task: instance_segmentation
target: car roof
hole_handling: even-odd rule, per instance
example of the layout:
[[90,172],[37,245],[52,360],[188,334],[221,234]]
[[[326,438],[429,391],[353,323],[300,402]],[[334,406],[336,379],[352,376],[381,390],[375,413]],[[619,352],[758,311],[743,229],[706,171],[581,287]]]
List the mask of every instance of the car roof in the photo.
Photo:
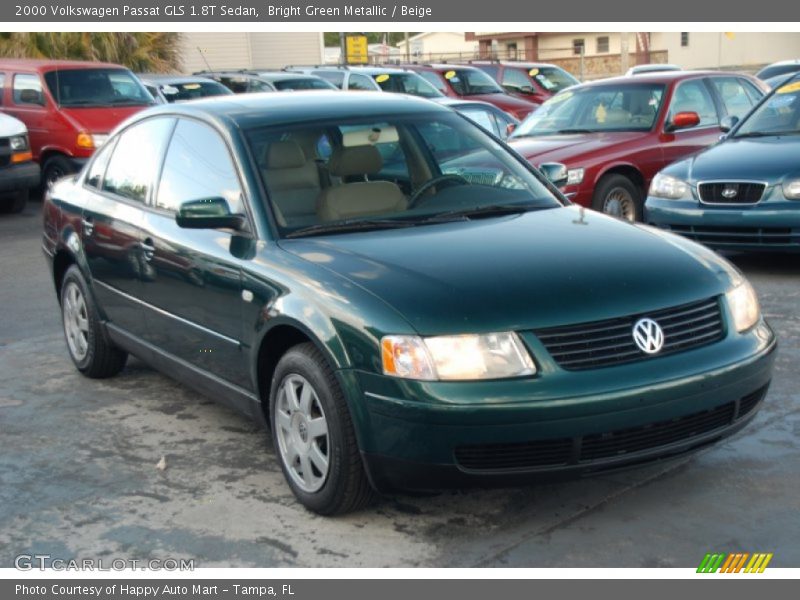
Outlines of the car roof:
[[563,68],[551,63],[537,62],[502,60],[498,61],[482,60],[474,60],[466,63],[471,66],[483,66],[500,65],[506,67],[517,67],[522,69],[543,68],[557,68],[563,70]]
[[0,61],[0,68],[9,69],[18,69],[33,70],[39,72],[44,72],[61,69],[61,70],[74,69],[95,69],[108,68],[123,69],[127,68],[119,64],[89,61],[65,60],[37,59],[10,59],[2,58]]
[[610,84],[620,84],[635,85],[643,83],[652,83],[669,84],[673,82],[702,77],[717,76],[746,76],[739,73],[708,70],[701,70],[691,71],[683,70],[681,71],[664,71],[648,73],[642,73],[634,77],[624,75],[610,78],[600,79],[573,86],[570,89],[599,86]]
[[460,98],[456,98],[444,96],[439,98],[435,98],[434,101],[442,105],[452,107],[465,107],[472,106],[484,108],[488,108],[491,110],[501,110],[490,103],[484,101],[474,100],[467,100]]
[[220,96],[195,100],[189,103],[162,105],[137,113],[134,119],[143,118],[160,114],[182,114],[201,117],[217,122],[226,127],[236,127],[244,129],[274,125],[306,123],[316,120],[357,118],[362,117],[380,117],[405,115],[435,111],[447,112],[448,109],[428,100],[403,94],[366,94],[362,92],[331,91],[298,91],[290,94],[258,93]]
[[143,81],[161,84],[164,83],[173,83],[177,84],[199,82],[216,84],[217,82],[209,78],[201,76],[175,74],[145,73],[136,73],[137,77]]

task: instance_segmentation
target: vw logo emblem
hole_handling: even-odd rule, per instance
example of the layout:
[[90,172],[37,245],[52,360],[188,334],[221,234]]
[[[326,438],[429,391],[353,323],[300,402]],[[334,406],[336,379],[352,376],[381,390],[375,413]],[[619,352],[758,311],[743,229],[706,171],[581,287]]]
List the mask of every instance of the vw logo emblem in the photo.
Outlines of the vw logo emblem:
[[726,185],[723,189],[721,193],[722,196],[727,199],[731,199],[736,197],[738,193],[738,185]]
[[664,341],[664,335],[663,331],[657,322],[649,318],[642,318],[635,323],[632,331],[634,340],[639,349],[648,354],[656,354],[662,349]]

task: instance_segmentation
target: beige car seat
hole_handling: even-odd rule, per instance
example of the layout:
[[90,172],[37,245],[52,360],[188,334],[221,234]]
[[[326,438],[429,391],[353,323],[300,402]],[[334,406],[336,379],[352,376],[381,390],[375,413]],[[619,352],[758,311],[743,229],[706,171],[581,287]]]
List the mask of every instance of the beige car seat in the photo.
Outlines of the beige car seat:
[[[394,183],[386,181],[364,181],[362,182],[344,183],[322,190],[317,201],[317,215],[321,221],[332,221],[404,211],[407,207],[407,199],[398,186]],[[378,149],[371,145],[349,147],[337,147],[331,156],[329,163],[330,175],[344,179],[355,176],[368,176],[379,172],[384,164]]]
[[318,168],[315,162],[307,160],[305,154],[297,142],[290,140],[271,142],[266,148],[262,172],[271,198],[285,224],[291,226],[305,226],[317,223],[316,204],[321,188]]

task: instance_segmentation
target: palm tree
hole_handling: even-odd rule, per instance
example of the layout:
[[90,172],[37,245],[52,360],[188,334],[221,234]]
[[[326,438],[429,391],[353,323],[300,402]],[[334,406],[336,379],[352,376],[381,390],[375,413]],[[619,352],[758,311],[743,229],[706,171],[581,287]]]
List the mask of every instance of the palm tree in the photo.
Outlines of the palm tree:
[[121,64],[137,72],[166,72],[179,70],[181,65],[178,48],[180,34],[167,32],[41,32],[21,33],[0,33],[0,57],[25,58],[72,59],[111,62]]

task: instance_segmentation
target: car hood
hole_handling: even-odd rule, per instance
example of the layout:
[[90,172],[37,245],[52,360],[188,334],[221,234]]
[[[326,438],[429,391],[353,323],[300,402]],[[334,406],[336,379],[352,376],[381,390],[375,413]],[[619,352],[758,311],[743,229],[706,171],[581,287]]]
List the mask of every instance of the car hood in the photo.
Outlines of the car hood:
[[520,215],[425,226],[409,229],[385,230],[280,241],[281,248],[301,258],[336,273],[373,294],[402,314],[416,331],[426,335],[530,329],[593,321],[665,308],[717,295],[728,289],[735,270],[712,252],[681,238],[647,227],[628,223],[579,207],[567,207],[530,212]]
[[11,116],[0,112],[0,137],[8,137],[20,135],[27,133],[27,128],[23,122]]
[[800,153],[800,136],[783,136],[779,137],[735,139],[727,140],[675,165],[676,169],[682,172],[677,175],[692,182],[708,180],[747,180],[762,181],[770,184],[782,181],[786,176],[800,176],[800,164],[797,157]]
[[596,133],[543,136],[528,138],[510,139],[509,144],[518,152],[528,160],[534,159],[538,162],[564,162],[580,155],[593,153],[599,150],[608,150],[617,146],[627,144],[647,136],[649,132],[600,132]]
[[141,105],[137,106],[107,107],[68,108],[62,107],[61,111],[73,124],[79,130],[84,130],[90,133],[109,133],[124,120],[135,113],[148,107],[147,105]]

